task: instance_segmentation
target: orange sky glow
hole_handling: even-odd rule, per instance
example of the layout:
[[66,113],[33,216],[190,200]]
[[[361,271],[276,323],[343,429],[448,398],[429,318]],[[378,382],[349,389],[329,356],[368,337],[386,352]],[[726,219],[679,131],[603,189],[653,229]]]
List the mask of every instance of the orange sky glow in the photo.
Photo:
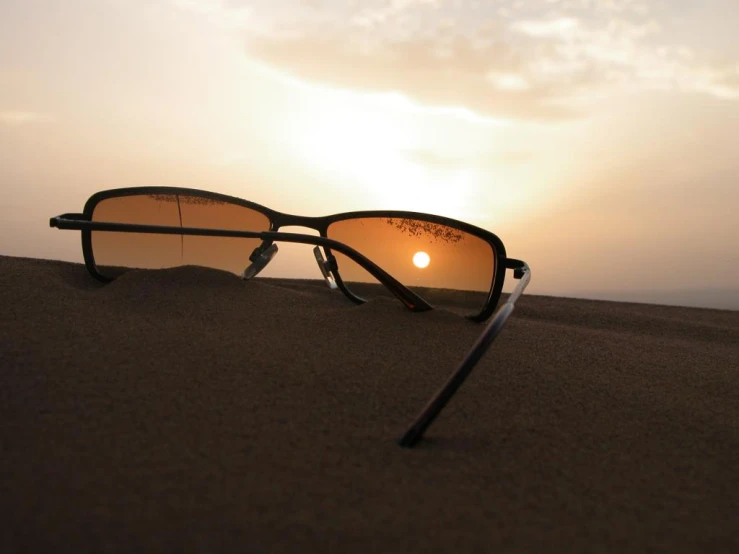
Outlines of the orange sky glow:
[[[739,3],[732,0],[384,0],[380,1],[154,0],[12,0],[0,3],[0,254],[81,261],[79,234],[48,229],[48,217],[81,210],[86,199],[97,190],[127,186],[164,185],[194,187],[230,194],[288,213],[318,215],[355,210],[402,208],[462,219],[498,234],[511,256],[528,261],[532,269],[531,293],[739,308],[739,39],[735,32]],[[309,248],[285,245],[264,275],[321,278]]]

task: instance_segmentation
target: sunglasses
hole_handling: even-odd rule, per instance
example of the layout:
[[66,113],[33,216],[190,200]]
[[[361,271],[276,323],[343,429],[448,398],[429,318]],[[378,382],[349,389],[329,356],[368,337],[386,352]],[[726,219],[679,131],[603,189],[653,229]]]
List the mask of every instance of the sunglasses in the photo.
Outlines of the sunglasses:
[[[232,272],[247,280],[253,278],[276,256],[280,242],[312,245],[319,271],[331,289],[338,289],[356,304],[378,296],[394,296],[410,310],[419,312],[442,306],[477,322],[488,320],[498,306],[507,268],[520,281],[442,388],[434,396],[397,442],[404,448],[416,445],[500,332],[531,277],[527,263],[507,257],[503,243],[496,235],[473,225],[445,217],[405,211],[359,211],[320,217],[299,216],[282,213],[249,201],[212,192],[176,187],[136,187],[101,191],[88,198],[82,213],[68,213],[50,219],[50,227],[81,231],[84,262],[91,276],[106,283],[130,270],[167,268],[185,265],[198,265]],[[290,225],[316,230],[319,236],[278,231]]]

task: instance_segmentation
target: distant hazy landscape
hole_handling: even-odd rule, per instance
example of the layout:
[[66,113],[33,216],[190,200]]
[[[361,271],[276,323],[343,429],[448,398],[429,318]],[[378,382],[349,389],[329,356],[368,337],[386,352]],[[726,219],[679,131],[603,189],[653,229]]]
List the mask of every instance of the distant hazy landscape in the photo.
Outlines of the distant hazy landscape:
[[739,289],[688,289],[684,290],[661,291],[657,290],[630,291],[621,293],[617,292],[600,292],[596,291],[565,295],[574,298],[602,299],[624,302],[633,302],[679,306],[709,308],[729,310],[739,310]]

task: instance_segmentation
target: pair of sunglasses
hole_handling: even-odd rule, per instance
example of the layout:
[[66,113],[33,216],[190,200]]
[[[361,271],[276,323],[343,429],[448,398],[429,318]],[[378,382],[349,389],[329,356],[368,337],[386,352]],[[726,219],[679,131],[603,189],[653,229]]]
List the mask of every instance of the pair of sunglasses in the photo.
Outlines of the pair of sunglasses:
[[[503,243],[496,235],[478,227],[446,217],[403,211],[359,211],[320,217],[299,216],[282,213],[246,200],[207,191],[175,187],[136,187],[101,191],[88,198],[82,213],[67,213],[50,219],[50,227],[81,231],[83,257],[90,275],[106,283],[128,271],[139,269],[157,269],[188,265],[197,265],[229,271],[251,280],[276,256],[279,242],[311,244],[320,272],[330,288],[339,290],[356,304],[381,295],[393,295],[412,311],[427,311],[435,306],[447,308],[479,323],[490,318],[499,302],[507,268],[520,281],[454,372],[397,442],[404,448],[416,445],[500,332],[531,277],[527,263],[507,257]],[[320,236],[279,231],[286,226],[298,226],[316,230]]]

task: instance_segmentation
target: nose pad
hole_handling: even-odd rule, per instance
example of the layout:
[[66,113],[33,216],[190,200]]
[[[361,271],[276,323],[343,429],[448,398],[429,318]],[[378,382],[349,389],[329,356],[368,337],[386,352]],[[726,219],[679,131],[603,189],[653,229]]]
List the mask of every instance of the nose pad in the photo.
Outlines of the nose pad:
[[313,252],[320,270],[330,289],[336,289],[337,285],[333,277],[330,272],[331,270],[331,266],[324,258],[319,247],[317,245],[313,250]]
[[245,280],[249,280],[258,274],[271,261],[278,251],[278,247],[276,244],[272,244],[264,250],[257,248],[250,257],[251,264],[243,270],[242,277]]

